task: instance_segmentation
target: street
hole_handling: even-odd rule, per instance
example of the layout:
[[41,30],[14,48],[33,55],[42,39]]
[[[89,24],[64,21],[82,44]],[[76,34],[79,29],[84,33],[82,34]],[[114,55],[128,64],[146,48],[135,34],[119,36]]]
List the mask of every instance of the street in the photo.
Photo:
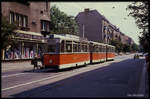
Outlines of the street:
[[[139,89],[142,72],[144,63],[145,63],[145,59],[143,58],[137,59],[133,59],[134,53],[129,55],[117,56],[114,61],[109,61],[104,63],[92,64],[78,68],[70,69],[59,71],[58,71],[51,69],[47,69],[37,70],[33,71],[33,67],[29,62],[14,64],[17,65],[13,67],[17,68],[15,67],[18,66],[23,66],[27,68],[12,69],[7,70],[2,68],[2,97],[132,97],[136,96],[143,97],[144,95],[138,93]],[[25,66],[28,65],[30,66]]]

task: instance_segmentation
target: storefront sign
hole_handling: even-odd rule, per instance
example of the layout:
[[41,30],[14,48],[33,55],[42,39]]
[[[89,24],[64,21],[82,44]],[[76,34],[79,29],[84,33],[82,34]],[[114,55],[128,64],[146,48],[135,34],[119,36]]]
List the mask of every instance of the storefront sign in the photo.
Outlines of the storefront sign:
[[21,38],[34,39],[41,40],[45,38],[41,36],[31,35],[27,34],[17,33],[16,36]]

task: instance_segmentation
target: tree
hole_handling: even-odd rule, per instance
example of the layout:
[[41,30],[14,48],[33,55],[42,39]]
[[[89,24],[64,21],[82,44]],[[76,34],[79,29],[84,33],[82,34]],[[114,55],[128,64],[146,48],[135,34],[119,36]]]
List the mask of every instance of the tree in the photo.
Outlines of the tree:
[[79,35],[79,29],[77,24],[73,16],[69,16],[65,13],[61,11],[54,5],[55,6],[52,6],[50,11],[51,19],[51,26],[54,28],[51,28],[52,33],[62,33],[65,34],[63,33],[68,34]]
[[123,50],[122,48],[123,52],[130,52],[131,50],[131,49],[130,45],[126,44],[123,44]]
[[15,37],[15,33],[13,31],[17,29],[17,26],[14,24],[9,24],[9,23],[6,18],[7,17],[2,16],[1,19],[1,40],[2,44],[1,48],[3,49],[7,48],[8,45],[15,45],[13,44],[17,41],[16,40],[12,38]]
[[148,21],[149,17],[148,18],[149,13],[148,9],[149,5],[148,7],[148,1],[145,1],[141,2],[135,2],[129,5],[128,4],[127,10],[130,10],[129,16],[132,16],[135,20],[136,25],[137,23],[138,28],[142,30],[142,32],[139,32],[143,35],[140,37],[139,36],[139,40],[142,47],[143,45],[144,50],[147,51],[149,50],[149,41],[148,43],[149,39],[149,28],[148,30],[149,25]]
[[134,44],[131,45],[131,50],[134,52],[139,50],[139,49],[138,45],[134,43]]
[[110,44],[116,47],[116,52],[121,53],[119,52],[123,52],[123,45],[120,41],[116,40],[112,40],[111,39]]

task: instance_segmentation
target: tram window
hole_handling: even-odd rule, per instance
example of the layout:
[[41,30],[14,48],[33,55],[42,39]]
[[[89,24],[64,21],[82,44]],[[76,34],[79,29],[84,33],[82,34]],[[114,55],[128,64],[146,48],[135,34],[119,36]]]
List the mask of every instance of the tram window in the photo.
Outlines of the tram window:
[[90,46],[86,45],[86,52],[89,52],[89,47]]
[[87,46],[86,44],[85,46],[85,52],[87,52],[88,51]]
[[73,44],[73,52],[77,52],[78,51],[77,46],[77,44]]
[[48,45],[48,52],[56,52],[56,46],[54,45]]
[[95,52],[99,52],[99,49],[97,45],[95,48]]
[[64,39],[61,43],[61,52],[64,52]]
[[101,45],[100,48],[100,52],[103,52],[102,47]]
[[104,47],[102,46],[101,50],[102,48],[102,52],[104,52]]
[[109,52],[109,47],[107,47],[107,52]]
[[81,52],[81,46],[82,45],[78,44],[78,52]]
[[96,52],[96,46],[94,44],[93,48],[93,52]]
[[101,52],[101,46],[99,46],[99,52]]
[[87,45],[87,52],[89,52],[89,45]]
[[68,52],[72,52],[72,44],[66,44],[66,51]]
[[84,52],[84,45],[80,45],[82,46],[81,51],[82,52]]
[[106,47],[104,47],[104,52],[106,52]]
[[108,52],[110,52],[110,48],[108,46]]

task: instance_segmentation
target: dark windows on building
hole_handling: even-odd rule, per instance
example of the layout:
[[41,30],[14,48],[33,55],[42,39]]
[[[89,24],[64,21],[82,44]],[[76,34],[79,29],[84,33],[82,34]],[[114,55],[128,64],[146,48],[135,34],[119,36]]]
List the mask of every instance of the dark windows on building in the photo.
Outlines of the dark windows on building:
[[10,12],[10,24],[16,23],[18,25],[16,26],[23,27],[27,27],[28,25],[28,17],[24,15],[12,12]]
[[14,13],[12,12],[10,12],[10,24],[13,23],[14,23],[14,18],[15,20],[14,16]]
[[18,0],[17,2],[27,6],[31,5],[30,4],[28,1],[24,0],[19,0],[21,1]]
[[49,21],[41,20],[41,31],[45,31],[49,32],[50,30],[50,22]]
[[108,28],[105,26],[104,26],[103,31],[106,32],[104,31]]
[[48,2],[46,0],[46,9],[48,12]]

